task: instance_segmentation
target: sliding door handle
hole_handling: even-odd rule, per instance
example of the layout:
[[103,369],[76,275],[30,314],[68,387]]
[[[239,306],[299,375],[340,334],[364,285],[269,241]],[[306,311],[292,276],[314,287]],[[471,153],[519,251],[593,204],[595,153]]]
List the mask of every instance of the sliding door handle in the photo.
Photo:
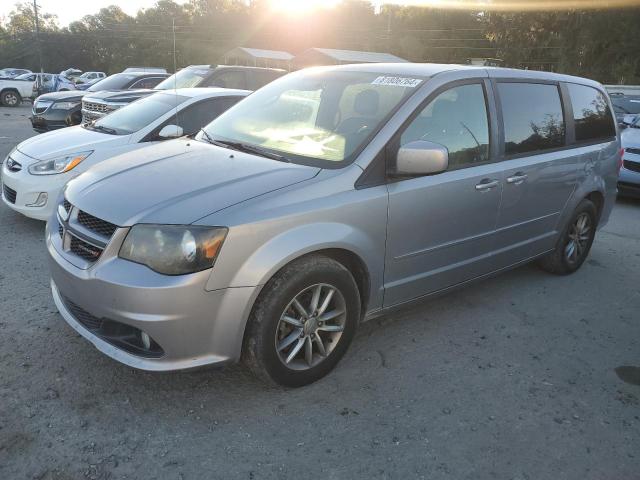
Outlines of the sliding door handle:
[[486,191],[494,188],[500,184],[499,180],[483,179],[480,183],[475,186],[475,189],[479,191]]

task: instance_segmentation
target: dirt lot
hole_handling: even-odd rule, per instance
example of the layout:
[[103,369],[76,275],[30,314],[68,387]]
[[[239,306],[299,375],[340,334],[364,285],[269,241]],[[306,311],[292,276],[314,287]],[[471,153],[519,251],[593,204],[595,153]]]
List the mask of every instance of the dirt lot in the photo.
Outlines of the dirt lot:
[[[208,479],[319,478],[324,479],[389,478],[538,480],[543,479],[640,479],[640,385],[620,379],[616,367],[640,365],[640,201],[618,201],[610,222],[598,235],[588,262],[572,277],[554,277],[528,265],[403,313],[363,325],[351,349],[334,373],[316,384],[296,390],[267,389],[240,367],[184,373],[154,374],[135,371],[107,359],[63,322],[50,298],[42,223],[26,219],[0,205],[0,479]],[[27,108],[0,108],[0,154],[3,158],[14,145],[31,134]]]

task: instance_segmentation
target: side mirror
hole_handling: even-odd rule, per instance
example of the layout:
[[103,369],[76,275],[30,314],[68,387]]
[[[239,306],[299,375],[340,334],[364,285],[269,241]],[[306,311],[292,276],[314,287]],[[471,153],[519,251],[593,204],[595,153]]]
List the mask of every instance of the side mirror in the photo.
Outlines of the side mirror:
[[425,141],[413,141],[401,147],[397,154],[395,171],[392,173],[398,176],[415,176],[439,173],[445,171],[448,167],[448,149],[442,145],[433,142]]
[[182,127],[175,125],[166,125],[159,131],[158,136],[161,139],[169,139],[182,137],[184,133]]

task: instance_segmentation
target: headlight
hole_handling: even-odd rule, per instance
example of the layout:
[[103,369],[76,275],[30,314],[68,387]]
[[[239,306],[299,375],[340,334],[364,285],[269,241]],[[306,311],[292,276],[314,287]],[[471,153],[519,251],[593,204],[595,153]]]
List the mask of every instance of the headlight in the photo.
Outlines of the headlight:
[[59,109],[68,110],[80,105],[80,101],[73,102],[70,101],[66,102],[58,102],[54,103],[51,107],[53,109]]
[[47,175],[64,173],[70,171],[90,155],[94,151],[87,151],[68,155],[53,159],[40,161],[31,165],[28,169],[29,173],[36,175]]
[[212,267],[227,233],[227,229],[219,227],[154,225],[139,224],[132,227],[127,236],[119,252],[121,258],[145,265],[157,272],[168,275],[179,275],[198,272]]

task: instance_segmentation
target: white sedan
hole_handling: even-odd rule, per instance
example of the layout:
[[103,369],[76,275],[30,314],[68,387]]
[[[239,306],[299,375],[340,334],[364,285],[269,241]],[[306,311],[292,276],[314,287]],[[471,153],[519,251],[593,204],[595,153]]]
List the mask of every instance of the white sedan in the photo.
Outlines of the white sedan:
[[147,96],[120,109],[91,124],[67,128],[50,132],[30,138],[21,143],[9,153],[2,168],[2,200],[12,209],[29,217],[46,221],[55,209],[61,190],[67,182],[96,164],[117,155],[147,146],[155,142],[186,135],[193,135],[219,115],[251,92],[220,88],[191,88],[163,91]]

